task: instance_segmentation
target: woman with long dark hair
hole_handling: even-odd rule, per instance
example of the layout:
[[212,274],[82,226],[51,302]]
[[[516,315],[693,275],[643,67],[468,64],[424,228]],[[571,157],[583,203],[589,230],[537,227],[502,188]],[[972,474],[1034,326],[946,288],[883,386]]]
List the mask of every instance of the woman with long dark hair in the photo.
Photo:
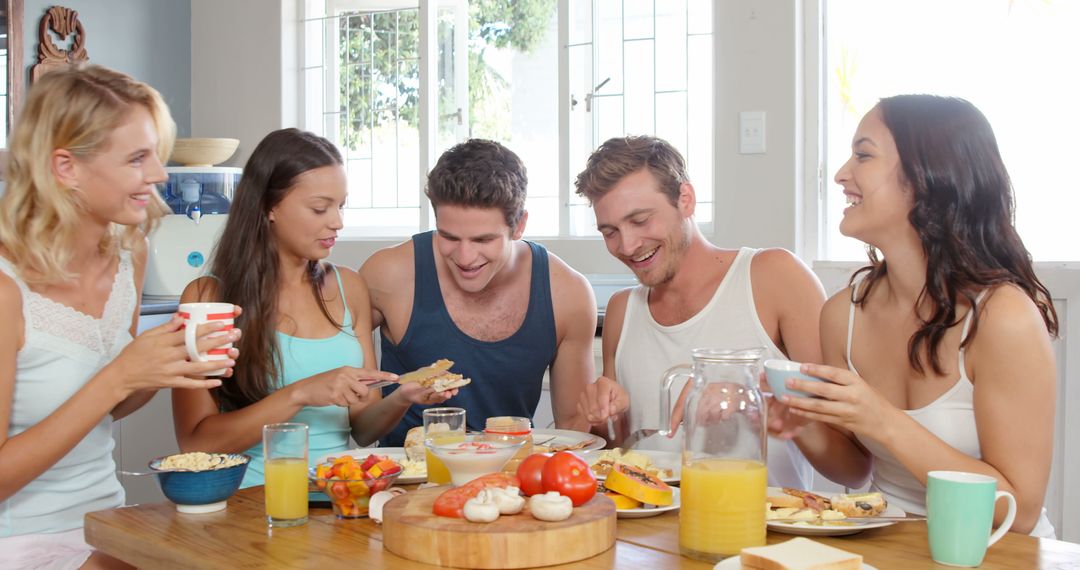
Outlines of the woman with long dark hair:
[[235,323],[244,330],[233,378],[214,390],[173,391],[174,424],[181,449],[247,453],[253,457],[243,483],[246,487],[263,483],[261,433],[263,424],[292,421],[308,424],[311,459],[347,449],[350,434],[361,446],[370,444],[394,427],[412,403],[432,404],[442,402],[457,391],[437,393],[414,384],[403,385],[386,399],[365,386],[372,381],[396,379],[394,374],[378,371],[374,359],[369,295],[366,285],[356,272],[324,262],[342,226],[347,187],[341,155],[328,140],[294,128],[271,132],[257,145],[247,163],[211,264],[211,275],[190,283],[180,301],[227,301],[243,308]]
[[[1048,289],[1035,276],[1031,259],[1013,225],[1013,189],[990,125],[982,114],[966,100],[925,95],[904,95],[883,99],[862,120],[853,140],[851,157],[835,176],[849,202],[840,225],[841,233],[867,243],[871,264],[855,274],[848,288],[834,295],[824,307],[820,325],[825,366],[804,364],[803,371],[830,381],[819,383],[788,379],[788,386],[822,398],[784,398],[790,412],[808,423],[795,439],[816,468],[832,480],[853,488],[870,479],[872,488],[908,512],[924,514],[927,473],[936,469],[988,474],[1016,498],[1018,508],[1013,530],[1050,538],[1055,535],[1042,507],[1052,458],[1056,374],[1051,342],[1059,327]],[[1006,513],[1000,508],[996,518],[999,523]]]

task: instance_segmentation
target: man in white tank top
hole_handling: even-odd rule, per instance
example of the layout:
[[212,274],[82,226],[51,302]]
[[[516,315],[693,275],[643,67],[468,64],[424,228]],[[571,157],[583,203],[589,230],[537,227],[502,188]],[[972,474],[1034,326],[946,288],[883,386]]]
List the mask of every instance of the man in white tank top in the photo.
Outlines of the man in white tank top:
[[[694,223],[696,196],[679,152],[662,139],[642,136],[610,139],[592,154],[584,171],[576,178],[577,193],[590,200],[609,252],[632,270],[642,285],[615,294],[608,303],[603,328],[603,375],[588,387],[579,404],[580,411],[597,429],[613,418],[617,423],[616,444],[638,428],[659,428],[659,396],[663,371],[676,364],[688,362],[692,348],[766,348],[766,358],[788,358],[802,362],[821,362],[818,322],[825,295],[819,281],[805,265],[786,250],[721,249],[708,242]],[[793,442],[770,438],[768,449],[769,483],[775,485],[811,489],[813,471]],[[680,441],[654,436],[636,446],[647,449],[678,449]]]

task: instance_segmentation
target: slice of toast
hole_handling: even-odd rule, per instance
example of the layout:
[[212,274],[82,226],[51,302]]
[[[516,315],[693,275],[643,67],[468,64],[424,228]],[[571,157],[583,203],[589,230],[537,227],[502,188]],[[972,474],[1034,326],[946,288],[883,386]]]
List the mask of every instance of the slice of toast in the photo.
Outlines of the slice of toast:
[[804,538],[800,537],[783,542],[762,547],[754,547],[744,548],[740,554],[741,568],[759,570],[859,570],[862,566],[862,556]]
[[431,388],[437,392],[441,392],[461,387],[469,384],[472,380],[448,371],[454,362],[447,359],[441,359],[430,365],[401,375],[398,379],[399,384],[415,382],[426,388]]
[[419,382],[440,376],[447,372],[455,362],[447,359],[440,359],[432,364],[404,374],[400,375],[397,383],[402,384],[412,382]]

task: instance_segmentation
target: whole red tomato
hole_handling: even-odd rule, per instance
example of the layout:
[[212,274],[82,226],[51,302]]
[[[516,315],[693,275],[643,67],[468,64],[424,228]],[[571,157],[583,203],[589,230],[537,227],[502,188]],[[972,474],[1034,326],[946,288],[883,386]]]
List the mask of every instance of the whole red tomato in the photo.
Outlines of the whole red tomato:
[[544,463],[542,470],[542,484],[545,491],[555,491],[570,498],[575,508],[586,503],[597,493],[597,481],[588,464],[574,453],[567,451],[562,451],[555,454]]
[[521,491],[527,496],[531,496],[537,494],[541,494],[545,492],[542,482],[542,470],[544,465],[552,455],[551,453],[536,453],[529,456],[519,464],[517,471],[517,475],[521,482]]

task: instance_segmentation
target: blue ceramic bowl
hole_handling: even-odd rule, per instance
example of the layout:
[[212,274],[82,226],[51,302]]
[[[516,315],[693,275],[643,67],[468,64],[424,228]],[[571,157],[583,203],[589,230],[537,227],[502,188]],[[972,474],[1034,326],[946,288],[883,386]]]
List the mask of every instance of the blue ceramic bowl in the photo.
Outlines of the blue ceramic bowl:
[[766,378],[775,398],[779,399],[783,395],[794,397],[816,397],[813,395],[799,390],[789,389],[786,385],[786,379],[793,377],[808,381],[821,382],[825,380],[804,374],[799,371],[801,363],[779,359],[768,359],[764,363]]
[[[243,462],[237,465],[216,469],[200,471],[164,471],[156,473],[163,494],[177,505],[177,511],[188,513],[204,513],[217,511],[225,508],[226,500],[238,490],[250,461],[252,457],[242,454],[225,454],[231,457],[242,458]],[[149,466],[151,470],[158,471],[164,456],[150,461]]]

